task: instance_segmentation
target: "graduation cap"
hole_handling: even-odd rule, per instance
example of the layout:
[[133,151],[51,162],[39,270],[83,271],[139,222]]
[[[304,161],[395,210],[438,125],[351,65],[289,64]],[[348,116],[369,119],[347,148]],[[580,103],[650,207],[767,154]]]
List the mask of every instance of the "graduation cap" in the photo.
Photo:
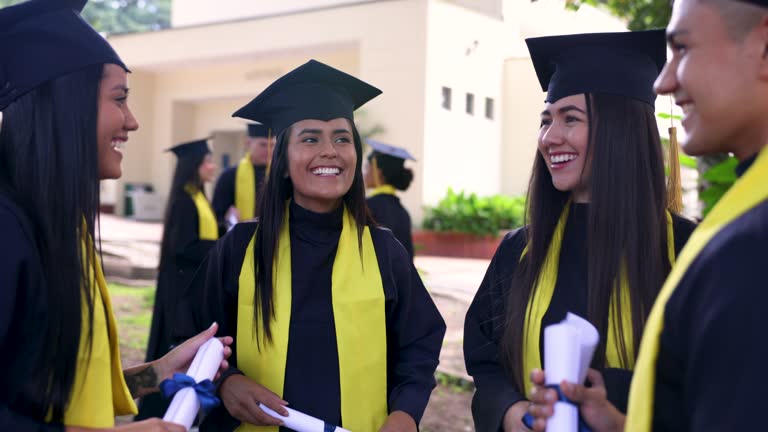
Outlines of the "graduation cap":
[[248,137],[254,138],[261,137],[269,137],[269,128],[264,125],[256,123],[249,123],[247,126],[247,131]]
[[210,138],[197,140],[184,143],[177,145],[166,150],[172,152],[180,159],[185,158],[206,156],[205,155],[212,152],[211,151],[208,145],[208,141]]
[[0,111],[17,99],[44,82],[72,73],[94,64],[116,64],[128,71],[125,65],[106,40],[81,17],[80,12],[88,0],[31,0],[19,4],[0,9],[0,102]]
[[757,6],[764,7],[768,7],[768,0],[739,0],[741,1],[752,4]]
[[634,32],[597,33],[565,35],[531,38],[525,39],[542,89],[548,92],[546,102],[552,103],[564,97],[583,93],[620,95],[632,98],[654,105],[656,95],[653,89],[653,83],[666,62],[666,43],[664,30],[650,30]]
[[406,149],[394,146],[370,139],[367,142],[373,150],[371,157],[387,156],[395,159],[399,159],[403,161],[408,160],[417,161]]
[[315,60],[311,60],[283,76],[269,86],[253,100],[235,112],[232,116],[259,122],[270,128],[275,136],[298,121],[311,119],[325,121],[340,118],[354,120],[353,112],[368,101],[381,94],[380,90],[350,75]]

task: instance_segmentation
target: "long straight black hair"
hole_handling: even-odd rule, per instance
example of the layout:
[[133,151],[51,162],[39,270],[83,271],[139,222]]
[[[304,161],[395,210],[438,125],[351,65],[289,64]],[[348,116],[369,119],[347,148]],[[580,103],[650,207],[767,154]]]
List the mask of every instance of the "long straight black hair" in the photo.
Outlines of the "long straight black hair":
[[[271,341],[270,323],[275,316],[273,304],[273,263],[276,256],[279,237],[282,225],[285,221],[287,201],[293,197],[293,186],[291,180],[284,175],[288,172],[288,148],[291,132],[291,126],[278,134],[272,158],[269,176],[267,181],[258,197],[257,207],[258,225],[255,235],[254,260],[254,271],[256,282],[254,301],[254,315],[255,331],[258,332],[258,322],[263,325],[265,341]],[[358,233],[358,245],[362,249],[362,236],[366,226],[373,227],[374,223],[368,211],[365,201],[365,187],[361,172],[362,156],[362,141],[354,123],[350,120],[356,154],[356,167],[352,185],[342,198],[343,203],[355,221]]]
[[[589,188],[591,194],[588,227],[588,308],[587,317],[597,328],[601,336],[592,367],[604,367],[611,293],[618,293],[622,266],[625,266],[631,301],[633,348],[636,355],[647,316],[670,268],[667,249],[666,197],[663,152],[653,109],[650,105],[622,96],[599,94],[586,94],[589,126],[587,160],[591,160]],[[506,307],[506,321],[500,356],[518,388],[523,388],[526,371],[523,370],[525,318],[528,300],[532,296],[559,218],[570,197],[570,192],[558,191],[553,185],[551,175],[541,154],[537,153],[529,185],[527,219],[528,251],[516,269]],[[618,341],[622,364],[627,368],[630,360],[627,347],[623,339],[621,310],[617,308]]]
[[[53,422],[60,422],[73,390],[82,324],[88,326],[86,346],[91,346],[94,302],[92,293],[96,288],[89,274],[94,256],[83,250],[83,237],[93,238],[99,210],[99,186],[97,132],[99,86],[103,73],[103,65],[95,65],[43,84],[17,100],[3,111],[3,123],[0,129],[0,187],[22,210],[33,226],[35,241],[40,255],[45,291],[46,321],[42,323],[45,341],[41,354],[29,360],[35,365],[36,375],[29,378],[33,384],[28,387],[39,392],[28,397],[37,404],[33,410],[43,419],[49,411]],[[83,322],[81,305],[87,304],[87,322]]]
[[159,267],[163,268],[174,263],[174,252],[175,246],[170,234],[174,223],[172,211],[175,203],[183,194],[187,194],[185,188],[189,185],[201,191],[205,194],[204,186],[199,174],[199,169],[206,156],[211,153],[206,153],[193,156],[178,158],[172,181],[171,187],[164,214],[164,227],[161,245],[161,254]]

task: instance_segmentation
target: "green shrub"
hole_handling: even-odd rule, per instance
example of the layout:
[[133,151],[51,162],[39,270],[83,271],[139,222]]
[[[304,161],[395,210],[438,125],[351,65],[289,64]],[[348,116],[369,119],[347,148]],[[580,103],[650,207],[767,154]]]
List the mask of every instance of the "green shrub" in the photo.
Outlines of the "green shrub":
[[436,207],[426,207],[426,216],[423,222],[423,228],[434,231],[455,232],[469,233],[481,236],[496,236],[500,231],[516,228],[523,224],[525,209],[525,197],[512,197],[501,195],[497,195],[486,197],[478,197],[475,193],[467,194],[463,191],[456,193],[449,188],[446,196],[440,201]]

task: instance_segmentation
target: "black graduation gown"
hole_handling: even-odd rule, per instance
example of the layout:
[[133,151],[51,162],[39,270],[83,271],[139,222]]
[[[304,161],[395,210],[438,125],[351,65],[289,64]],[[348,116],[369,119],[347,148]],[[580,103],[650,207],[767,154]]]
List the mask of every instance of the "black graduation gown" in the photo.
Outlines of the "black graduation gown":
[[[316,214],[291,204],[290,219],[292,281],[292,304],[286,372],[283,397],[293,408],[331,423],[344,426],[341,416],[338,359],[331,295],[332,268],[341,230],[342,209],[330,214]],[[387,343],[388,408],[390,412],[401,409],[419,422],[435,384],[434,376],[446,326],[405,251],[389,230],[372,229],[371,234],[380,270],[385,296]],[[207,271],[198,273],[192,286],[196,290],[202,289],[202,293],[189,301],[195,307],[194,314],[200,329],[208,327],[213,320],[221,324],[219,335],[237,335],[237,312],[238,280],[247,246],[256,229],[256,223],[240,223],[226,235],[211,252],[207,259]],[[239,425],[222,406],[214,410],[203,422],[201,430],[228,431]],[[237,340],[229,364],[237,368]]]
[[[765,410],[768,399],[766,395],[768,351],[765,316],[768,305],[768,282],[765,271],[768,260],[768,199],[732,222],[711,239],[688,269],[666,305],[657,363],[653,431],[753,431],[766,429]],[[740,164],[739,174],[743,173],[755,159]]]
[[[239,163],[229,168],[222,173],[217,181],[214,191],[212,202],[213,209],[220,227],[228,226],[224,220],[227,210],[235,204],[235,195],[236,173]],[[253,165],[255,177],[255,191],[258,193],[265,180],[266,170],[266,166],[261,166]]]
[[414,255],[411,227],[411,218],[407,211],[402,205],[398,197],[390,194],[379,194],[367,199],[367,204],[374,219],[378,224],[391,230],[396,238],[404,247],[412,259]]
[[[188,193],[179,193],[171,206],[169,221],[163,229],[170,230],[170,251],[161,251],[161,255],[168,253],[171,259],[159,268],[157,286],[150,333],[146,357],[147,362],[160,358],[168,352],[171,345],[180,342],[172,336],[183,331],[176,328],[192,328],[191,320],[182,314],[177,314],[180,300],[184,298],[186,289],[198,268],[216,241],[201,240],[199,236],[199,218],[196,205]],[[159,393],[150,395],[142,399],[137,419],[163,416],[168,404]]]
[[[472,403],[473,418],[477,432],[495,432],[501,430],[504,415],[510,406],[525,398],[525,394],[513,384],[511,377],[498,362],[498,351],[505,324],[505,306],[511,279],[526,243],[526,229],[522,228],[508,234],[498,248],[466,316],[464,331],[464,352],[467,371],[474,378],[476,389]],[[587,276],[584,270],[587,266],[586,244],[587,240],[588,204],[572,204],[568,219],[562,244],[556,285],[550,305],[543,318],[541,328],[562,321],[568,311],[583,316],[587,316]],[[609,400],[625,413],[632,373],[624,369],[603,369]],[[679,253],[695,227],[694,222],[673,215],[675,249]],[[543,330],[540,343],[543,358]]]
[[40,390],[32,387],[30,378],[41,372],[33,369],[32,359],[41,354],[45,342],[42,328],[48,316],[45,283],[42,277],[43,272],[31,222],[9,198],[0,193],[0,236],[3,240],[3,252],[0,261],[0,354],[0,427],[2,431],[56,432],[63,431],[64,427],[59,424],[45,424],[43,420],[45,416],[44,410],[37,410],[33,407],[40,403]]

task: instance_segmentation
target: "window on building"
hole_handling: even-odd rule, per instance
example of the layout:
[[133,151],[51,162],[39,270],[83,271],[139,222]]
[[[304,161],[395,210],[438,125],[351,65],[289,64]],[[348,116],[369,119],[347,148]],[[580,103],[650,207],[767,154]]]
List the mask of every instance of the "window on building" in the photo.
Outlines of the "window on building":
[[474,94],[470,93],[466,93],[466,113],[470,115],[474,115]]
[[488,119],[493,120],[494,118],[494,100],[495,99],[486,97],[485,100],[485,117]]
[[452,92],[451,88],[447,87],[442,87],[442,101],[441,106],[447,110],[451,110],[451,104]]

